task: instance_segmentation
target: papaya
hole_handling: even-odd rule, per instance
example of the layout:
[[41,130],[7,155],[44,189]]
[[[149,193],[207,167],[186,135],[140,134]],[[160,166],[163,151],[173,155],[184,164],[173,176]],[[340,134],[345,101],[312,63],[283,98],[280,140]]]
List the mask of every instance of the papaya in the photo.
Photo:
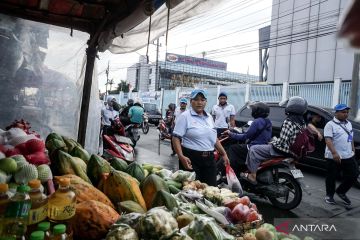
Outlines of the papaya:
[[157,192],[155,197],[152,203],[152,208],[161,206],[165,206],[170,211],[178,207],[178,205],[176,199],[169,193],[163,190],[161,190]]
[[104,192],[110,199],[114,204],[128,200],[131,200],[138,203],[146,211],[146,205],[143,197],[140,190],[137,180],[126,173],[119,171],[115,170],[112,171],[104,182],[103,186]]
[[169,189],[167,185],[164,180],[160,177],[154,174],[150,174],[145,178],[141,184],[141,191],[143,196],[146,203],[146,208],[150,209],[152,205],[152,203],[158,191],[163,190],[169,193]]
[[59,149],[62,150],[67,151],[67,149],[66,145],[63,141],[56,138],[52,138],[54,139],[51,139],[45,143],[46,148],[49,152],[50,153],[54,152],[54,151]]
[[92,183],[91,182],[86,173],[87,167],[85,163],[82,159],[76,158],[74,159],[71,155],[63,151],[59,150],[58,152],[57,150],[58,158],[58,173],[60,173],[56,175],[72,174],[76,175],[80,177],[84,180],[90,183]]
[[118,206],[118,212],[123,213],[133,213],[131,212],[140,213],[145,213],[145,210],[136,202],[129,200],[128,201],[124,201],[119,203]]
[[97,155],[93,154],[94,155],[91,155],[90,159],[87,165],[87,172],[88,176],[93,184],[93,185],[97,186],[98,185],[100,180],[103,173],[110,173],[111,168],[110,163],[101,157]]
[[84,149],[82,147],[76,146],[71,150],[70,155],[74,156],[72,157],[76,157],[80,158],[86,163],[88,163],[90,158],[90,154]]
[[103,203],[115,209],[115,208],[110,199],[102,192],[93,186],[89,183],[85,181],[81,178],[75,175],[71,174],[66,174],[68,175],[59,176],[55,176],[55,179],[64,178],[62,177],[70,178],[71,187],[74,191],[76,194],[76,203],[80,203],[91,200],[95,200]]
[[111,226],[120,218],[120,215],[112,208],[107,205],[97,201],[93,200],[89,200],[80,203],[76,205],[76,214],[75,214],[72,228],[74,232],[74,239],[82,239],[93,240],[104,239]]
[[143,168],[138,164],[139,163],[133,162],[126,168],[126,172],[131,175],[131,176],[135,178],[140,182],[144,181],[145,175]]
[[46,138],[45,142],[47,142],[51,140],[52,139],[56,139],[62,141],[63,141],[62,137],[58,134],[54,132],[52,133],[50,133]]
[[62,137],[63,141],[66,145],[69,153],[77,146],[81,147],[81,145],[74,140],[70,138],[63,136]]
[[121,159],[116,157],[112,157],[110,160],[110,164],[115,170],[122,171],[126,171],[126,170],[128,166],[128,165],[125,161]]

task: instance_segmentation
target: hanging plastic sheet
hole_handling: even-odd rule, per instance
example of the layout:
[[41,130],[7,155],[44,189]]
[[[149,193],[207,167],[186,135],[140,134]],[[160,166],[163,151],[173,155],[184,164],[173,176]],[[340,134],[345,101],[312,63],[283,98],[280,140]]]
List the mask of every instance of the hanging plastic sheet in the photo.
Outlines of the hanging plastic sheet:
[[[76,139],[80,112],[81,98],[84,78],[84,74],[81,74],[86,46],[86,42],[89,37],[86,33],[74,32],[73,37],[69,36],[71,30],[25,20],[4,15],[0,15],[0,71],[0,128],[4,129],[16,119],[23,119],[31,123],[32,130],[37,131],[43,139],[51,132],[56,132],[62,135]],[[100,119],[100,109],[98,114],[93,100],[90,107],[91,111],[89,122]],[[90,137],[93,131],[99,131],[100,126],[87,125],[94,128],[88,130]],[[97,84],[93,84],[93,96],[98,99]],[[95,149],[89,145],[88,149]]]

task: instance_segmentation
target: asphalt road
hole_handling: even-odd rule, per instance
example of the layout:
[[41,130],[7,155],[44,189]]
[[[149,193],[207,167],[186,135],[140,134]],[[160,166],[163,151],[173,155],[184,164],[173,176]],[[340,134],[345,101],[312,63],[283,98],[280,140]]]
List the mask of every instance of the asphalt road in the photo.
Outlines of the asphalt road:
[[[325,190],[325,173],[309,169],[302,169],[304,176],[304,182],[306,186],[303,193],[303,199],[301,203],[297,208],[290,211],[279,210],[271,205],[267,200],[261,199],[253,195],[249,195],[252,201],[256,203],[266,222],[272,223],[275,218],[356,218],[360,218],[360,190],[354,187],[347,193],[352,202],[352,207],[346,207],[334,198],[339,203],[335,205],[329,205],[324,202]],[[159,143],[157,130],[153,125],[147,135],[142,134],[140,139],[136,147],[136,160],[142,163],[146,162],[158,164],[163,166],[169,169],[176,170],[178,169],[178,158],[170,156],[171,152],[170,142],[167,140],[160,142],[160,155],[159,152]]]

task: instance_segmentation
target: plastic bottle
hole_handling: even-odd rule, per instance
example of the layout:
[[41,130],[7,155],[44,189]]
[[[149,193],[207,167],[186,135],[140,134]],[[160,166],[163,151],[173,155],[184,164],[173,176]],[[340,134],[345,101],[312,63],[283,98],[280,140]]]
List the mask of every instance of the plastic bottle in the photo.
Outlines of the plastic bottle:
[[42,231],[36,231],[32,232],[29,239],[32,240],[44,240],[45,238],[45,233]]
[[41,190],[41,184],[40,180],[36,179],[29,181],[28,185],[31,187],[29,194],[31,201],[32,205],[30,210],[29,215],[28,225],[33,225],[35,226],[29,226],[35,228],[32,230],[35,230],[36,225],[34,225],[40,222],[45,220],[47,218],[48,208],[48,201],[47,197]]
[[67,232],[70,236],[72,232],[71,225],[71,219],[75,216],[76,208],[76,196],[75,192],[70,189],[70,178],[60,178],[58,182],[59,182],[59,187],[48,199],[48,217],[51,222],[66,224],[67,228]]
[[62,224],[58,224],[53,227],[53,233],[51,239],[52,240],[68,240],[68,237],[66,233],[66,225]]
[[50,230],[50,222],[42,222],[38,224],[37,229],[37,230],[42,231],[45,233],[45,238],[43,239],[48,240],[49,240],[51,235]]
[[3,183],[0,183],[0,236],[3,236],[7,234],[3,233],[3,229],[6,223],[5,222],[5,213],[10,201],[10,194],[8,190],[9,189],[7,184]]
[[29,195],[28,196],[29,187],[25,185],[21,185],[17,187],[17,191],[15,195],[9,199],[10,201],[5,213],[5,217],[6,225],[5,223],[6,233],[17,238],[15,239],[25,239],[26,229],[27,231],[28,216],[31,206],[31,201]]

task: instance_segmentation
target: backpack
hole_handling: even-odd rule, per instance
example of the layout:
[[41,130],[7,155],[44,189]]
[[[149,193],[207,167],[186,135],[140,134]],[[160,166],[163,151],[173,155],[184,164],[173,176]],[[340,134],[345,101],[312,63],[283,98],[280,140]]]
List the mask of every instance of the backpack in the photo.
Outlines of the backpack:
[[297,133],[295,140],[289,149],[295,156],[298,159],[302,159],[310,153],[312,153],[315,149],[315,141],[314,136],[311,132],[307,127],[305,128],[301,127],[297,124],[296,123],[297,127],[301,130]]

